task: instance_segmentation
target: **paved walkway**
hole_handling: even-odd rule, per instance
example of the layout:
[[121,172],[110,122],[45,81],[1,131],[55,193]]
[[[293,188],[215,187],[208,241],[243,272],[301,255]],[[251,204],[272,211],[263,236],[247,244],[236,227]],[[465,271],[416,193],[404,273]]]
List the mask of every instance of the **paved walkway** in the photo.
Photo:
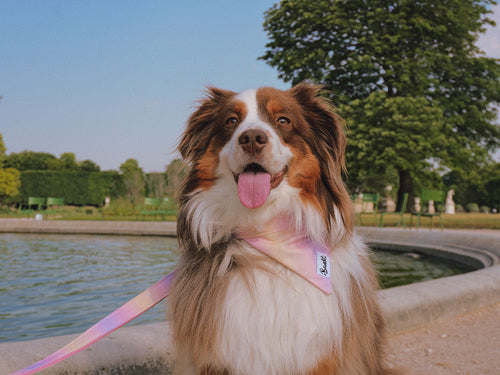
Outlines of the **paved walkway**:
[[477,310],[468,314],[437,321],[415,330],[404,332],[389,338],[388,355],[389,363],[395,367],[407,369],[409,375],[446,375],[457,374],[480,375],[500,375],[500,303]]

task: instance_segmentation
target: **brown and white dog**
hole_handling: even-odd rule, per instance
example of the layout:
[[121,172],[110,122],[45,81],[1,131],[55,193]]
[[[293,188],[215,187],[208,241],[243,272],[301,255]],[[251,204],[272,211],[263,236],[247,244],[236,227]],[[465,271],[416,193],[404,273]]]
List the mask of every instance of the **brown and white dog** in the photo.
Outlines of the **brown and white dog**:
[[[265,88],[237,93],[212,87],[189,120],[179,146],[180,153],[192,168],[181,191],[178,234],[182,255],[168,305],[173,337],[175,374],[310,374],[342,374],[346,375],[389,374],[384,368],[381,353],[383,325],[376,300],[377,281],[365,246],[353,233],[353,208],[341,178],[346,142],[342,122],[315,85],[301,84],[287,91]],[[330,250],[332,294],[327,294],[287,267],[258,251],[235,235],[242,227],[258,231],[279,215],[288,217],[295,227],[313,241],[327,244]]]

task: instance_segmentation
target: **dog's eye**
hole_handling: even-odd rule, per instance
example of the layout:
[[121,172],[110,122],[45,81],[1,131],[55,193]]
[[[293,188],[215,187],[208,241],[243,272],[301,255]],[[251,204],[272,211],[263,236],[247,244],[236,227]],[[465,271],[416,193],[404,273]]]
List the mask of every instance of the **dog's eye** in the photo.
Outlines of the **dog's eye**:
[[280,116],[277,121],[278,124],[281,125],[285,125],[290,124],[290,119],[284,116]]
[[233,127],[239,124],[239,120],[235,117],[230,117],[230,118],[226,120],[225,124],[230,127]]

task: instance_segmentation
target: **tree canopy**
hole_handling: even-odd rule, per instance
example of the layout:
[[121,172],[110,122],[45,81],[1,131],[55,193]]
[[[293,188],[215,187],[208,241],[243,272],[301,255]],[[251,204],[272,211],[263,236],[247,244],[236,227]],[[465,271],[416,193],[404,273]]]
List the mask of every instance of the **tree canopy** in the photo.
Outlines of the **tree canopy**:
[[100,170],[100,167],[94,162],[90,160],[85,160],[81,162],[78,162],[74,153],[68,152],[61,154],[59,158],[52,154],[43,152],[23,151],[18,153],[12,153],[4,157],[4,166],[14,168],[20,171],[35,170],[76,171],[80,171],[95,172]]
[[3,137],[0,133],[0,166],[1,168],[4,158],[5,158],[6,150],[3,140]]
[[177,195],[181,188],[182,183],[184,179],[188,172],[189,168],[187,164],[181,159],[173,159],[168,165],[165,172],[167,180],[167,191],[170,196],[177,196]]
[[120,165],[119,170],[120,172],[126,176],[128,176],[132,175],[136,173],[143,175],[143,171],[138,162],[136,159],[130,158]]
[[13,168],[3,168],[4,161],[6,153],[6,148],[4,144],[2,135],[0,133],[0,198],[15,196],[18,192],[18,189],[20,185],[20,172]]
[[78,164],[76,160],[76,157],[74,153],[67,152],[62,154],[61,154],[59,158],[59,167],[64,170],[77,170],[78,168]]
[[412,193],[413,181],[427,169],[437,166],[466,170],[488,159],[488,153],[500,144],[500,130],[495,121],[500,95],[500,66],[497,60],[485,57],[475,44],[480,33],[484,32],[486,25],[495,25],[487,16],[494,1],[462,0],[396,0],[389,2],[381,0],[317,0],[287,0],[275,5],[265,13],[264,27],[270,39],[265,53],[261,58],[279,71],[279,77],[294,84],[307,80],[323,84],[349,126],[348,166],[352,180],[363,174],[386,174],[390,168],[399,176],[399,198],[406,192]]
[[139,203],[144,193],[145,185],[144,174],[143,170],[136,159],[130,158],[120,165],[119,170],[124,177],[124,181],[127,193],[128,198],[134,203]]
[[84,160],[79,163],[79,169],[83,171],[90,172],[99,172],[100,170],[100,168],[96,163],[91,160],[87,160]]

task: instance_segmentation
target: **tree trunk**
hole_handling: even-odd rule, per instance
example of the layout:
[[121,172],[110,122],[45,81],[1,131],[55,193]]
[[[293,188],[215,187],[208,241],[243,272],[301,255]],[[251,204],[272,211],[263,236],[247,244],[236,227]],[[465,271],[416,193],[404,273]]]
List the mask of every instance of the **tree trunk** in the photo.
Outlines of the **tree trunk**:
[[403,197],[405,193],[408,193],[408,197],[407,206],[405,207],[405,211],[411,211],[413,208],[414,192],[413,194],[412,180],[410,172],[406,170],[399,170],[399,188],[397,196],[396,212],[399,212],[401,210],[401,206],[403,202]]

